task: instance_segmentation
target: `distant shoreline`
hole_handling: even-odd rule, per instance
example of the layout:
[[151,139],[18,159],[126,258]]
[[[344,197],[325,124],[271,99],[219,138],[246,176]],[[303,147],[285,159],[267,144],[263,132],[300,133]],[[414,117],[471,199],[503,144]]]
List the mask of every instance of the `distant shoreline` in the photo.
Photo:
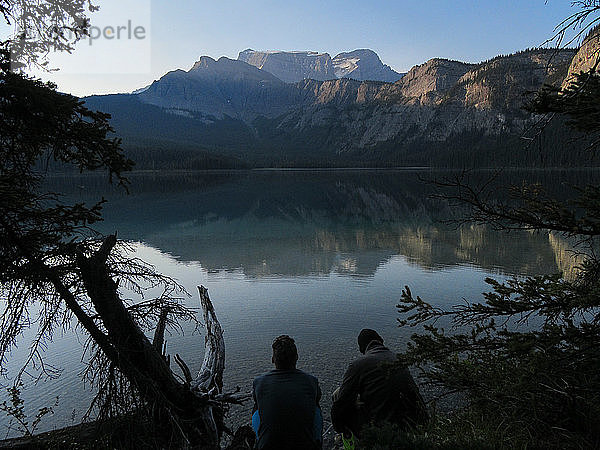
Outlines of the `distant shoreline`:
[[[502,172],[506,171],[510,172],[521,171],[525,172],[554,171],[571,172],[586,171],[600,171],[600,165],[592,167],[518,167],[520,166],[499,168],[495,167],[479,168],[449,168],[430,166],[409,166],[387,167],[307,167],[303,168],[295,167],[236,168],[192,169],[142,169],[129,171],[123,174],[127,176],[134,175],[152,175],[186,173],[234,173],[267,172],[383,172],[405,172],[416,171],[423,172],[427,171],[436,172],[488,172],[493,171]],[[105,175],[103,172],[97,171],[83,173],[73,172],[52,171],[45,174],[48,177],[62,177],[66,176],[83,177]]]

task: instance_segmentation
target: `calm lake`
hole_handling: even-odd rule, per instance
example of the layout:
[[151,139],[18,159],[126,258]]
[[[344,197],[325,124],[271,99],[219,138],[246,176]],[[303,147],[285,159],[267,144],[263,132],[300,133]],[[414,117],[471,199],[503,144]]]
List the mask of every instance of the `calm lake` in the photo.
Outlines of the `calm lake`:
[[[399,170],[282,171],[200,172],[133,175],[130,195],[108,187],[102,177],[56,177],[51,186],[73,200],[90,202],[104,195],[109,200],[104,213],[105,221],[95,228],[105,233],[117,231],[120,238],[132,242],[137,255],[181,282],[192,295],[184,301],[191,306],[198,306],[196,285],[206,285],[225,333],[227,363],[224,376],[226,387],[250,391],[253,377],[271,368],[270,344],[274,337],[287,333],[296,339],[299,352],[299,368],[317,375],[321,383],[325,416],[329,416],[330,395],[337,386],[349,361],[358,355],[356,336],[362,327],[376,328],[391,348],[402,349],[415,329],[398,329],[396,305],[406,284],[415,293],[437,305],[453,305],[466,299],[481,300],[481,293],[489,289],[483,279],[562,272],[571,275],[577,263],[565,238],[547,233],[497,232],[485,226],[455,226],[443,222],[465,213],[431,197],[436,188],[422,180],[453,175],[442,172]],[[54,415],[44,417],[40,431],[77,423],[86,411],[92,396],[91,388],[80,381],[82,346],[86,338],[81,331],[58,332],[46,352],[47,362],[62,369],[59,378],[27,384],[23,397],[28,411],[52,405],[58,397]],[[502,172],[496,183],[519,183],[524,179],[541,182],[557,195],[566,195],[568,185],[597,181],[599,173],[586,171]],[[184,335],[167,335],[169,354],[179,353],[193,371],[199,369],[203,355],[203,332],[184,327]],[[14,376],[27,351],[26,338],[10,358],[9,375]],[[234,420],[241,421],[248,415],[249,406],[232,409]],[[8,427],[8,418],[1,417],[1,429]],[[491,173],[477,173],[477,179],[489,177]]]

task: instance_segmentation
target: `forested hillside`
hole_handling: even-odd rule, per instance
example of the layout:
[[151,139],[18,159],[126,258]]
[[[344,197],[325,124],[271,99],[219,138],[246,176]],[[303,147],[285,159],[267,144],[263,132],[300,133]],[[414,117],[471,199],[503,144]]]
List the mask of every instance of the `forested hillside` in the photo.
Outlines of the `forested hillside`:
[[85,99],[89,107],[110,113],[115,130],[140,168],[268,167],[419,166],[457,167],[532,166],[587,166],[593,163],[583,150],[587,144],[559,122],[547,123],[523,108],[544,84],[560,85],[565,78],[576,50],[532,49],[474,64],[437,58],[414,67],[399,81],[392,83],[340,79],[321,81],[313,80],[285,83],[269,73],[239,60],[202,58],[188,71],[170,72],[141,93],[89,97]]

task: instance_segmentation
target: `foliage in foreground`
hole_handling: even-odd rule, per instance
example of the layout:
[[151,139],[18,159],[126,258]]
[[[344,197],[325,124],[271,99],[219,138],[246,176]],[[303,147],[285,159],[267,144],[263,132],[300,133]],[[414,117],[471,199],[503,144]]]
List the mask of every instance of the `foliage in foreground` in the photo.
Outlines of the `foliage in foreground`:
[[[465,302],[450,309],[441,309],[414,295],[407,286],[398,305],[402,325],[423,325],[426,332],[414,336],[402,358],[404,363],[416,366],[424,383],[436,392],[438,399],[450,397],[460,406],[449,414],[435,414],[429,426],[414,433],[401,435],[379,430],[372,441],[364,443],[367,448],[385,448],[381,439],[397,448],[600,448],[600,258],[598,254],[600,231],[600,185],[574,187],[571,191],[573,200],[566,202],[550,197],[540,185],[510,186],[505,202],[493,201],[490,192],[492,183],[477,186],[462,175],[439,183],[445,197],[452,203],[471,206],[473,212],[463,222],[485,223],[499,229],[560,234],[571,241],[582,263],[573,279],[566,279],[559,275],[511,278],[503,282],[487,279],[491,289],[481,302]],[[600,94],[600,77],[594,67],[586,73],[575,74],[570,84],[559,89],[546,86],[527,108],[539,114],[557,115],[571,127],[585,134],[593,150],[599,144],[600,120],[598,101]],[[574,2],[581,8],[558,27],[586,24],[600,9],[600,3],[591,2]],[[555,37],[563,39],[560,29]]]
[[555,276],[512,280],[501,284],[489,279],[495,291],[486,294],[486,303],[464,305],[451,312],[439,312],[405,289],[400,309],[405,312],[417,310],[409,320],[416,322],[448,315],[456,326],[475,324],[468,332],[447,333],[433,325],[427,327],[428,334],[415,336],[405,358],[422,369],[425,382],[448,394],[461,393],[466,401],[465,407],[447,417],[437,416],[428,436],[433,442],[451,439],[464,439],[465,431],[476,441],[492,443],[494,448],[594,448],[600,444],[600,378],[599,325],[597,283],[587,286],[580,281],[570,283]]
[[574,282],[568,282],[558,276],[535,277],[509,280],[504,283],[488,280],[494,291],[485,294],[485,303],[465,304],[448,311],[435,308],[405,289],[399,309],[409,317],[401,322],[414,324],[449,319],[453,328],[448,332],[434,324],[426,325],[426,333],[413,336],[409,349],[402,355],[404,363],[416,365],[420,370],[423,382],[439,393],[438,398],[451,397],[456,409],[449,413],[436,412],[428,426],[409,433],[402,433],[389,427],[372,428],[362,442],[363,448],[469,448],[473,449],[556,448],[590,449],[600,447],[600,294],[597,275],[591,281],[587,276],[597,273],[597,265],[588,262],[582,270],[582,276]]
[[[118,241],[115,235],[102,238],[91,226],[101,219],[102,201],[90,206],[82,203],[68,204],[59,194],[48,191],[44,183],[46,162],[55,161],[76,167],[81,171],[103,170],[125,187],[128,183],[123,174],[134,165],[122,152],[119,139],[109,137],[112,131],[106,114],[90,111],[78,98],[56,92],[55,87],[19,74],[0,71],[0,303],[0,374],[6,374],[6,361],[24,331],[32,326],[37,327],[21,370],[15,377],[17,384],[24,374],[57,375],[56,370],[45,363],[43,350],[59,329],[78,328],[88,339],[82,351],[86,369],[83,375],[97,390],[88,414],[105,420],[135,413],[145,413],[144,420],[152,424],[156,433],[174,446],[200,444],[216,449],[224,429],[223,416],[228,404],[241,401],[221,394],[222,370],[210,370],[195,382],[189,369],[179,355],[174,358],[184,377],[176,373],[164,346],[166,328],[178,330],[183,320],[198,324],[194,311],[184,306],[178,297],[187,293],[176,281],[155,271],[154,267],[130,255],[128,245]],[[19,420],[25,433],[28,425],[18,403],[9,412]],[[200,292],[201,301],[206,298],[206,314],[210,301],[205,290]],[[145,298],[149,291],[156,293],[154,298]],[[125,292],[131,293],[134,298],[123,298]],[[147,336],[154,331],[152,340]]]
[[462,445],[467,435],[469,445],[489,444],[494,448],[597,448],[600,443],[600,261],[597,256],[597,239],[600,234],[600,186],[590,186],[576,189],[575,199],[569,202],[558,201],[546,195],[541,186],[512,187],[504,202],[491,201],[484,188],[477,188],[460,177],[440,184],[451,193],[445,197],[473,208],[472,215],[465,221],[490,224],[500,229],[559,233],[574,242],[579,257],[584,261],[573,280],[554,275],[508,279],[503,282],[486,279],[492,290],[485,294],[482,302],[464,302],[448,310],[433,306],[405,288],[398,309],[402,316],[401,325],[424,325],[425,333],[413,336],[407,350],[402,356],[404,362],[420,369],[422,381],[442,397],[452,397],[464,406],[448,416],[437,415],[428,431],[415,435],[433,448],[445,448],[446,442]]
[[462,440],[466,434],[472,436],[473,442],[490,442],[494,448],[593,448],[600,445],[600,263],[597,257],[597,238],[600,234],[600,186],[590,186],[575,189],[572,201],[558,201],[547,195],[541,186],[510,187],[504,201],[492,201],[485,187],[474,187],[474,183],[459,175],[456,179],[439,183],[450,200],[473,208],[466,222],[485,223],[499,229],[560,233],[573,242],[583,262],[572,281],[556,275],[508,279],[503,282],[487,279],[491,289],[481,302],[464,302],[448,310],[431,305],[405,288],[398,308],[402,316],[401,325],[424,325],[426,333],[414,335],[403,357],[405,363],[415,365],[420,371],[424,383],[441,397],[452,397],[461,401],[463,408],[447,416],[439,415],[424,436],[434,448],[441,442]]

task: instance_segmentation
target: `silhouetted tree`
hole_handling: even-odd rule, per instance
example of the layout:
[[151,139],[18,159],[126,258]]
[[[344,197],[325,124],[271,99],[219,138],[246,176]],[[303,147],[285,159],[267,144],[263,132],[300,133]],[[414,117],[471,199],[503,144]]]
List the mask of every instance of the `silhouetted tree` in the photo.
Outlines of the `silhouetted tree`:
[[[85,28],[78,21],[86,1],[55,2],[29,1],[0,1],[0,10],[9,23],[13,18],[27,28],[33,23],[41,36],[30,38],[30,34],[7,39],[0,58],[0,295],[3,307],[0,313],[0,366],[4,372],[6,359],[21,333],[35,321],[37,332],[22,370],[35,366],[51,376],[53,369],[45,364],[41,349],[50,341],[56,328],[68,326],[73,322],[89,336],[88,349],[89,362],[86,375],[99,389],[93,403],[101,418],[132,412],[142,414],[172,444],[217,447],[224,428],[223,419],[226,404],[239,402],[240,396],[221,394],[224,362],[222,333],[205,288],[200,293],[207,330],[207,350],[201,371],[195,379],[179,355],[174,360],[183,372],[183,379],[173,371],[163,347],[166,326],[177,328],[180,320],[196,321],[194,312],[182,306],[178,297],[185,291],[175,281],[156,272],[152,266],[129,256],[127,247],[113,236],[103,237],[93,231],[92,225],[101,219],[102,201],[90,206],[81,203],[69,204],[59,195],[44,189],[45,166],[49,160],[77,167],[80,171],[105,170],[109,179],[126,188],[129,183],[124,175],[134,164],[123,155],[119,139],[113,137],[108,115],[88,110],[78,98],[57,92],[54,86],[8,70],[15,61],[9,45],[22,44],[23,52],[16,55],[23,64],[40,63],[40,56],[54,40],[45,41],[48,25],[52,28],[49,39],[57,39],[69,49],[69,38],[56,37],[62,26]],[[136,303],[120,297],[121,287],[140,294],[147,288],[158,288],[163,292],[156,298]],[[153,342],[144,333],[155,330]],[[30,316],[35,312],[39,315],[33,322]]]
[[61,51],[72,52],[76,42],[88,34],[90,23],[88,15],[100,9],[90,0],[0,0],[0,13],[8,26],[12,27],[11,34],[0,39],[0,47],[3,51],[5,56],[2,62],[7,69],[17,70],[33,66],[47,68],[49,63],[47,58],[49,53],[53,51]]
[[[550,197],[539,184],[508,187],[503,201],[498,201],[497,184],[485,183],[478,185],[463,174],[455,178],[436,182],[447,200],[472,207],[472,214],[458,222],[485,223],[501,230],[526,230],[534,232],[558,233],[571,240],[583,261],[574,279],[564,279],[561,274],[532,277],[515,277],[503,282],[487,279],[491,289],[481,302],[464,301],[450,309],[439,308],[416,296],[406,286],[398,308],[402,316],[401,325],[424,325],[425,332],[414,336],[402,358],[404,362],[419,367],[424,383],[435,387],[441,396],[455,395],[459,406],[451,415],[437,418],[424,435],[418,433],[405,436],[405,441],[431,448],[463,447],[469,448],[597,448],[600,444],[600,260],[597,253],[600,230],[600,186],[595,185],[573,188],[572,201],[563,201]],[[528,107],[532,111],[541,114],[551,113],[566,117],[570,126],[589,135],[600,132],[600,83],[594,68],[586,73],[576,74],[572,82],[561,88],[545,87]],[[595,1],[573,2],[579,10],[560,24],[554,37],[564,43],[573,42],[564,37],[571,27],[583,27],[574,34],[580,37],[599,20],[600,4]]]

